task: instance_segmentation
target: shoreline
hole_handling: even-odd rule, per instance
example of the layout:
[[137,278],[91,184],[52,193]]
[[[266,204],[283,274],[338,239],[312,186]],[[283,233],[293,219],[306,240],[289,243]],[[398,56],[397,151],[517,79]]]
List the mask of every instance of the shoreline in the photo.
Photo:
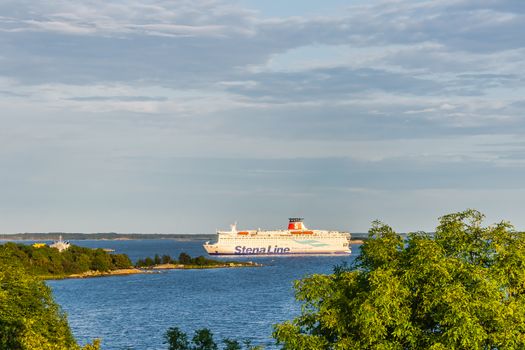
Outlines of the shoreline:
[[213,265],[193,265],[171,264],[161,264],[146,268],[136,268],[120,269],[108,271],[88,271],[77,274],[54,276],[41,276],[42,279],[47,280],[80,279],[119,276],[123,276],[139,274],[156,274],[161,273],[166,270],[180,270],[203,269],[228,268],[255,267],[260,267],[264,265],[252,262],[244,262],[242,263],[229,263]]
[[211,234],[132,234],[117,234],[113,235],[109,234],[89,233],[72,234],[68,233],[21,233],[10,234],[0,233],[0,241],[53,241],[58,240],[61,235],[63,240],[74,241],[92,240],[111,241],[147,240],[180,240],[184,241],[205,240],[213,239],[217,235]]

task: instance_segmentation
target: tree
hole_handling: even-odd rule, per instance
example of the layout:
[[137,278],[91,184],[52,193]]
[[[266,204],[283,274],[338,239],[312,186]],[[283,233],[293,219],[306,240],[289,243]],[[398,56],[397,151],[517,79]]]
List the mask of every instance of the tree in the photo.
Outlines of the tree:
[[178,262],[181,264],[191,264],[193,259],[187,253],[183,252],[179,254]]
[[[29,274],[0,249],[0,349],[19,350],[70,350],[80,349],[73,337],[67,322],[66,316],[52,298],[51,291],[47,285],[36,277]],[[99,344],[96,340],[92,345],[88,344],[82,349],[89,350],[99,350]]]
[[111,256],[101,249],[96,249],[94,255],[94,256],[91,261],[90,269],[96,271],[106,271],[110,270],[112,265],[112,261]]
[[[90,270],[91,263],[91,259],[89,255],[85,253],[78,253],[78,255],[75,255],[75,259],[76,267],[75,271],[71,271],[74,273],[79,273],[84,272]],[[70,253],[69,250],[68,253]]]
[[195,331],[194,338],[193,336],[192,341],[195,345],[193,348],[195,350],[216,350],[218,349],[217,345],[214,341],[212,332],[208,329],[205,328]]
[[[212,332],[206,328],[196,330],[190,344],[187,334],[183,332],[177,327],[171,327],[166,332],[164,336],[165,340],[164,344],[168,344],[168,350],[218,350],[218,347],[213,338]],[[224,350],[241,350],[242,348],[238,341],[229,339],[222,340],[225,345]],[[262,350],[263,348],[259,346],[251,346],[250,341],[245,341],[245,350]]]
[[190,348],[188,338],[186,334],[176,327],[170,327],[166,332],[164,336],[165,340],[164,344],[168,344],[168,350],[189,350]]
[[196,266],[197,265],[201,266],[206,265],[207,261],[207,259],[203,256],[199,256],[195,258],[194,257],[193,262]]
[[226,346],[224,349],[225,350],[242,350],[242,348],[240,344],[237,340],[225,339],[223,341]]
[[0,273],[0,349],[27,349],[37,346],[42,349],[49,349],[54,343],[60,349],[67,349],[75,344],[73,337],[68,327],[65,315],[60,311],[57,305],[53,302],[50,289],[42,282],[31,276],[26,274],[22,268],[2,262]]
[[466,211],[442,216],[434,235],[420,232],[409,234],[405,240],[388,226],[380,222],[374,222],[369,233],[370,238],[362,247],[361,254],[354,266],[338,266],[331,275],[315,275],[296,282],[296,298],[304,303],[301,315],[295,319],[276,326],[273,337],[287,350],[304,349],[428,349],[436,350],[453,349],[525,349],[525,237],[505,222],[482,228],[483,215],[475,210]]
[[87,344],[83,347],[80,349],[85,350],[100,350],[100,341],[99,339],[95,339],[92,344]]
[[163,255],[162,258],[162,264],[168,264],[172,262],[172,260],[171,256],[167,255]]
[[128,256],[124,254],[111,254],[110,256],[112,260],[112,266],[118,269],[124,269],[132,267],[132,263]]
[[154,265],[154,260],[150,257],[146,257],[144,260],[144,264],[149,267]]

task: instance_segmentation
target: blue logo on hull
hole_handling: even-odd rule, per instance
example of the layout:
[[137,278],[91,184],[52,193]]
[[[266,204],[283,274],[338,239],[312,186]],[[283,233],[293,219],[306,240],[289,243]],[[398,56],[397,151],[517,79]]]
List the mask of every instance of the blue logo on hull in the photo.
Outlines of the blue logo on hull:
[[252,248],[244,246],[236,246],[235,249],[235,253],[233,254],[240,254],[244,255],[253,254],[285,254],[290,253],[290,248],[286,248],[275,246],[273,246],[273,248],[270,244],[268,247],[262,247]]

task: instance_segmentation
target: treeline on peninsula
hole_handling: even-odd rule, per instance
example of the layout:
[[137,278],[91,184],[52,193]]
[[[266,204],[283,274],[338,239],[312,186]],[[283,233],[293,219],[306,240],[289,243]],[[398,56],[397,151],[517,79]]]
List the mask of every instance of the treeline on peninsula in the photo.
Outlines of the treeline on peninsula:
[[137,268],[151,268],[163,264],[182,265],[186,268],[199,268],[229,266],[252,266],[257,265],[250,262],[228,261],[220,261],[207,258],[203,256],[193,257],[182,251],[177,260],[168,255],[149,257],[138,260],[135,265],[126,254],[120,254],[110,253],[100,248],[96,249],[72,245],[66,250],[60,252],[56,249],[46,245],[36,246],[18,243],[8,242],[0,246],[0,258],[22,267],[30,274],[47,278],[61,278],[91,271],[100,272],[107,272],[124,269]]
[[239,264],[243,264],[242,262],[238,262],[220,261],[207,258],[203,256],[200,256],[193,258],[185,252],[181,252],[177,260],[173,258],[169,255],[161,255],[155,254],[154,258],[148,257],[141,259],[137,260],[135,266],[141,268],[146,268],[164,264],[170,264],[190,266],[222,266],[231,263]]
[[34,247],[30,245],[20,244],[10,242],[0,246],[0,255],[9,258],[12,262],[23,266],[29,273],[40,276],[62,276],[81,273],[89,271],[99,271],[103,272],[120,269],[130,268],[133,264],[127,255],[123,254],[111,254],[101,249],[93,249],[72,245],[66,250],[60,253],[57,249],[47,246]]

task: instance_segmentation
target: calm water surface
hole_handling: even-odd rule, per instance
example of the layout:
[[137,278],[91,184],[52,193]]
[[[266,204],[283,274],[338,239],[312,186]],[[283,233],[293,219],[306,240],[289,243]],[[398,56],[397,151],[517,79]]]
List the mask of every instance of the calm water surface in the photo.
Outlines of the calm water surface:
[[[300,304],[294,300],[293,281],[314,273],[330,273],[335,265],[353,261],[359,250],[358,246],[353,246],[354,255],[346,256],[253,257],[236,259],[258,261],[266,266],[258,268],[192,270],[172,270],[156,274],[135,275],[85,279],[76,279],[46,282],[51,286],[56,300],[68,314],[69,322],[75,336],[82,344],[97,337],[102,339],[103,349],[111,350],[122,349],[167,349],[162,336],[168,328],[176,326],[189,333],[204,327],[211,329],[217,341],[225,338],[250,339],[254,344],[265,345],[267,349],[273,349],[272,325],[292,318],[299,314]],[[151,240],[117,241],[88,241],[72,241],[79,246],[111,248],[118,253],[127,253],[133,261],[148,256],[168,254],[176,258],[182,251],[194,256],[205,255],[201,241]]]

